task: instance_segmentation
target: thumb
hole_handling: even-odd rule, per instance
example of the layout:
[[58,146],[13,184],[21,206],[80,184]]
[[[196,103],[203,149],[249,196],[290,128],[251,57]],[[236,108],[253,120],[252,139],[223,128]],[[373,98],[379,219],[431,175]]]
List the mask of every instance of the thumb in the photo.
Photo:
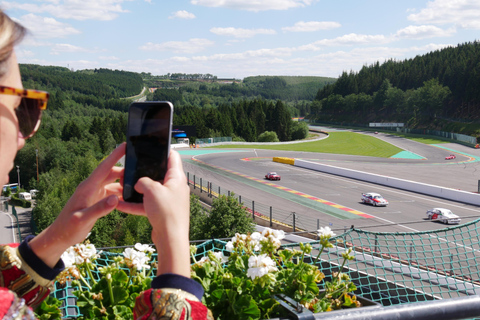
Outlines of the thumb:
[[140,178],[134,187],[137,192],[141,194],[145,194],[147,192],[155,189],[159,183],[160,182],[155,181],[148,177],[144,177]]

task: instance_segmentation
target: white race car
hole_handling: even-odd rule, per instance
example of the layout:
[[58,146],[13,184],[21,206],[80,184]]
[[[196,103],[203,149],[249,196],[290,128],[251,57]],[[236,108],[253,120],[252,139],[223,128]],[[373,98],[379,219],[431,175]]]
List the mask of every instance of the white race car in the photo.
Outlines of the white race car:
[[461,219],[457,215],[452,213],[449,209],[439,208],[434,208],[432,209],[427,211],[426,213],[429,220],[438,220],[446,224],[456,224],[460,223]]
[[388,201],[379,194],[377,193],[362,193],[361,202],[367,204],[371,204],[374,206],[386,206],[388,205]]

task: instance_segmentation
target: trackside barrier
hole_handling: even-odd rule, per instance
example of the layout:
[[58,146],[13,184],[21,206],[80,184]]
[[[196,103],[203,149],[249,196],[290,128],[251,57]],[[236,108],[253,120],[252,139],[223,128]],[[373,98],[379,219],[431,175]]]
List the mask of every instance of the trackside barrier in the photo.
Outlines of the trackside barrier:
[[342,168],[324,164],[297,159],[296,158],[293,165],[300,167],[313,170],[337,175],[351,178],[374,183],[387,186],[442,198],[475,205],[480,205],[480,194],[432,185],[418,182],[364,172],[350,169]]
[[277,162],[286,164],[295,165],[295,160],[294,158],[278,157],[273,157],[273,162]]

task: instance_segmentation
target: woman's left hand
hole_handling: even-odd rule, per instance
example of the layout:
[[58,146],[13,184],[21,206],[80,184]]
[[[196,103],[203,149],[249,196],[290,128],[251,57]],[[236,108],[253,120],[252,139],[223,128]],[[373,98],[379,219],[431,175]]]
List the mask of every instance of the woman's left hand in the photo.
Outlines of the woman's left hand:
[[110,213],[118,204],[122,189],[121,185],[118,181],[123,179],[123,168],[114,166],[125,153],[125,143],[117,148],[103,161],[99,165],[86,180],[80,184],[59,215],[54,222],[28,243],[37,256],[49,266],[52,267],[56,265],[64,251],[69,247],[83,241],[91,230],[98,219]]

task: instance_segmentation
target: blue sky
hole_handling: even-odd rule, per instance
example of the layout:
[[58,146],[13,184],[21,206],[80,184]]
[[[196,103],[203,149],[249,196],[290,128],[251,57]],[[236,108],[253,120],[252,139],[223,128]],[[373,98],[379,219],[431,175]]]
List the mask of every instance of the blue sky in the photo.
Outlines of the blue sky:
[[20,63],[63,66],[75,69],[109,68],[162,75],[169,73],[209,73],[222,78],[239,78],[260,75],[286,75],[338,77],[342,71],[359,71],[362,66],[392,58],[402,60],[443,48],[477,40],[480,28],[480,1],[476,0],[335,0],[178,0],[174,1],[156,0],[20,0],[0,2],[0,7],[32,32],[17,49],[17,55]]

